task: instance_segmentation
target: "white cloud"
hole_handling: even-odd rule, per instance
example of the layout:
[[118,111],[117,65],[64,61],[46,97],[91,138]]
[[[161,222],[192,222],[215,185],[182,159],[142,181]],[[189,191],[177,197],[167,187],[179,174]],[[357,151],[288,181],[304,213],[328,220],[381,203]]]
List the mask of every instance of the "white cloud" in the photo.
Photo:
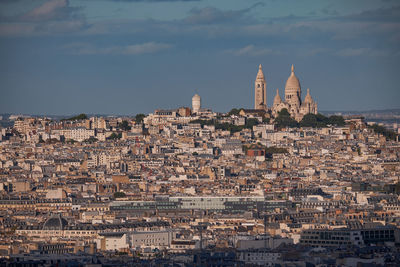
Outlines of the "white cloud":
[[99,54],[108,55],[112,54],[117,55],[133,55],[148,54],[155,53],[167,50],[173,47],[171,44],[151,42],[147,42],[147,43],[122,46],[101,47],[97,47],[90,44],[84,43],[76,43],[67,45],[62,48],[68,51],[68,53],[82,55],[90,55]]
[[75,33],[88,27],[85,19],[80,12],[82,8],[80,7],[71,7],[69,1],[70,0],[49,0],[23,14],[9,17],[2,17],[0,24],[0,36],[29,36],[44,35],[64,33]]
[[236,49],[231,49],[224,51],[227,53],[229,53],[237,56],[241,56],[245,55],[250,56],[261,56],[273,54],[280,54],[280,52],[278,51],[273,51],[272,49],[260,47],[255,47],[257,46],[251,44],[242,48]]
[[46,2],[40,6],[37,7],[33,9],[24,15],[23,17],[28,19],[37,20],[52,19],[57,13],[57,11],[68,6],[68,1],[66,0],[52,0],[47,2]]

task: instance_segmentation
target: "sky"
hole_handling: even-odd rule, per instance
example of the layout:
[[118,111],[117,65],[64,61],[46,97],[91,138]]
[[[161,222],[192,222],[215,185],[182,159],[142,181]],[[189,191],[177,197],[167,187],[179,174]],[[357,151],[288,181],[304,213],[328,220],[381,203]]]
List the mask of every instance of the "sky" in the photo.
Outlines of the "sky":
[[196,93],[202,97],[202,106],[218,112],[226,112],[233,108],[254,108],[254,84],[259,64],[262,64],[267,83],[267,100],[270,107],[278,87],[283,98],[285,83],[290,74],[290,66],[294,63],[296,75],[300,81],[304,98],[308,87],[320,110],[343,111],[400,108],[399,68],[400,56],[400,1],[395,0],[101,0],[0,0],[0,113],[63,115],[84,113],[93,114],[117,114],[132,115],[152,112],[156,109],[168,109],[191,105],[191,98]]

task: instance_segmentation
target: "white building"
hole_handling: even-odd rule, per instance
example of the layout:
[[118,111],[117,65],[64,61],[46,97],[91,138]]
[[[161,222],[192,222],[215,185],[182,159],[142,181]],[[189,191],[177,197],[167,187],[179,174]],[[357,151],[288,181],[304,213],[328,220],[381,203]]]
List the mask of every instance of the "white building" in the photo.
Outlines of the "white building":
[[201,108],[201,97],[197,94],[195,94],[192,98],[192,110],[194,113],[198,113]]

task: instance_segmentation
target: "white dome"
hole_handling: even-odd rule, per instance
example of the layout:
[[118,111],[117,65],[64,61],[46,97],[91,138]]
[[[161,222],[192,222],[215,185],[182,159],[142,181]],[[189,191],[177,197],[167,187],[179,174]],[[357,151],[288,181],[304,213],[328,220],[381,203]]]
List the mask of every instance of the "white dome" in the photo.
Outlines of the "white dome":
[[295,75],[294,72],[294,67],[292,64],[291,73],[291,74],[288,79],[285,86],[285,89],[299,89],[301,88],[299,80]]

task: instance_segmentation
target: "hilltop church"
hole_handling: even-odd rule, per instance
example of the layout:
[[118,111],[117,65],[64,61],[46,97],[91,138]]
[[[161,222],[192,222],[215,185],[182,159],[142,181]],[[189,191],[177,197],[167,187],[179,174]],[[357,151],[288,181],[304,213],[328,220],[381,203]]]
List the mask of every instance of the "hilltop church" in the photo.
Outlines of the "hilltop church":
[[266,80],[264,74],[262,70],[262,66],[260,63],[259,68],[255,82],[255,100],[254,109],[259,110],[271,111],[273,116],[276,117],[279,111],[286,108],[292,117],[298,121],[302,119],[304,115],[309,114],[307,113],[317,114],[317,103],[313,99],[310,94],[310,90],[308,88],[304,101],[301,100],[301,86],[299,80],[296,76],[294,72],[294,66],[292,65],[291,69],[291,73],[286,83],[285,88],[285,96],[283,101],[279,94],[279,89],[277,89],[275,99],[274,97],[273,105],[270,110],[267,105],[267,96],[266,92],[267,86]]

